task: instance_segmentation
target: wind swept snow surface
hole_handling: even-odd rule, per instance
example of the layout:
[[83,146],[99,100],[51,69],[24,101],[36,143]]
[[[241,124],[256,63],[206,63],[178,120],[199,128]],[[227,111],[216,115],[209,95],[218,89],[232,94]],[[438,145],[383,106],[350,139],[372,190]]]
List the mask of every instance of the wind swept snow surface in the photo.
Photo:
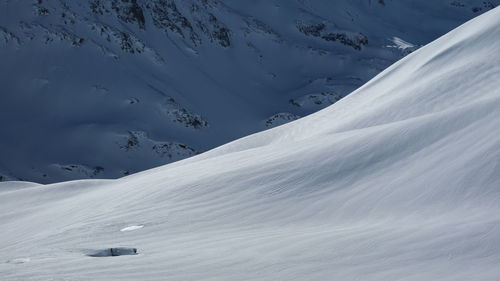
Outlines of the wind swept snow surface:
[[[2,280],[366,280],[374,281],[401,280],[497,280],[500,275],[500,61],[500,9],[497,8],[471,21],[393,65],[351,95],[326,109],[297,121],[247,137],[192,158],[116,180],[101,181],[87,180],[48,185],[24,185],[18,189],[8,182],[0,184],[0,246],[1,252],[0,271]],[[92,253],[112,252],[112,249],[132,249],[133,255],[93,257]],[[120,231],[132,226],[143,226],[135,231]]]

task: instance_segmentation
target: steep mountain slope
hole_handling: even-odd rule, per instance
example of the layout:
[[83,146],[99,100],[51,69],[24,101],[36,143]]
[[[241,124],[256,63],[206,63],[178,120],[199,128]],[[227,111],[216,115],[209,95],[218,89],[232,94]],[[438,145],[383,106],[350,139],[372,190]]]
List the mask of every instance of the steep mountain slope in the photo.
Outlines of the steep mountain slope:
[[105,1],[97,0],[80,1],[56,0],[18,1],[2,0],[0,6],[0,97],[0,180],[21,179],[45,183],[82,178],[109,178],[118,177],[191,156],[240,137],[299,118],[332,104],[402,57],[471,18],[498,5],[498,0],[383,1],[365,0],[312,1],[156,0]]
[[371,280],[463,280],[492,281],[500,275],[500,188],[500,57],[500,7],[469,22],[391,66],[358,90],[330,107],[294,122],[244,138],[194,157],[117,180],[84,180],[43,186],[18,182],[0,183],[0,245],[3,261],[0,265],[3,280]]

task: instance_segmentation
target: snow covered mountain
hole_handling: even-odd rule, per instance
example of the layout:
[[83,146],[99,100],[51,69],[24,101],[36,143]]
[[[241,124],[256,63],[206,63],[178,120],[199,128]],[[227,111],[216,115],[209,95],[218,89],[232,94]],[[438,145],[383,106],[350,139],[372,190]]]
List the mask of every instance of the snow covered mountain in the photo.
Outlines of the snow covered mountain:
[[469,19],[498,5],[500,1],[466,0],[421,1],[417,0],[394,1],[386,0],[287,1],[183,0],[90,0],[86,1],[48,0],[25,1],[1,0],[0,5],[0,156],[0,180],[22,179],[44,183],[83,178],[114,178],[188,157],[243,136],[294,120],[332,104],[364,83],[397,60]]
[[500,276],[500,134],[500,7],[478,17],[395,63],[359,89],[330,107],[291,123],[243,138],[194,157],[116,180],[84,180],[48,185],[13,182],[0,183],[0,270],[3,280],[378,280],[461,280],[492,281]]

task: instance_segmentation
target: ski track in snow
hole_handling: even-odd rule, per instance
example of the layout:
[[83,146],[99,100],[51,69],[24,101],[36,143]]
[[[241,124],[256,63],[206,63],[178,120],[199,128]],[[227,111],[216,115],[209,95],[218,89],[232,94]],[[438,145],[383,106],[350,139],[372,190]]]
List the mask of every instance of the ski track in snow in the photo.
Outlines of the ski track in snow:
[[[432,280],[460,280],[493,281],[500,277],[500,78],[500,9],[496,8],[458,28],[393,65],[351,95],[326,109],[291,123],[247,137],[185,160],[115,180],[85,180],[15,189],[9,181],[0,185],[5,191],[0,193],[0,248],[6,261],[29,257],[29,263],[0,262],[1,280],[329,280],[411,281]],[[89,249],[112,249],[136,249],[139,254],[98,258],[88,256]],[[137,227],[129,222],[148,222],[145,228],[125,233],[116,230]]]

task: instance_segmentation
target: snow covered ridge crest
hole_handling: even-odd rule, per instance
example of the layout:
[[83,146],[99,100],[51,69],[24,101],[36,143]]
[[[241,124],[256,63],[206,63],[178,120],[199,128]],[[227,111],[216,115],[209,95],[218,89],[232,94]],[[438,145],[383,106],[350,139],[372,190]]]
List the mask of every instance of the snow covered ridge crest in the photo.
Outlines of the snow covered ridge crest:
[[[362,87],[333,106],[290,123],[246,137],[191,158],[115,180],[84,180],[45,185],[16,182],[0,183],[0,238],[2,280],[264,280],[367,280],[380,281],[461,280],[490,281],[500,277],[500,164],[500,91],[500,56],[500,9],[495,9],[472,20],[394,64]],[[137,140],[148,136],[134,131]]]
[[[298,119],[335,103],[396,61],[469,19],[495,7],[500,1],[416,1],[258,1],[208,0],[204,1],[154,0],[88,0],[84,1],[52,0],[23,1],[1,0],[0,5],[0,83],[2,87],[2,101],[0,105],[0,180],[21,179],[44,183],[84,178],[116,178],[191,156],[244,136]],[[140,149],[122,149],[132,131],[144,136]]]

